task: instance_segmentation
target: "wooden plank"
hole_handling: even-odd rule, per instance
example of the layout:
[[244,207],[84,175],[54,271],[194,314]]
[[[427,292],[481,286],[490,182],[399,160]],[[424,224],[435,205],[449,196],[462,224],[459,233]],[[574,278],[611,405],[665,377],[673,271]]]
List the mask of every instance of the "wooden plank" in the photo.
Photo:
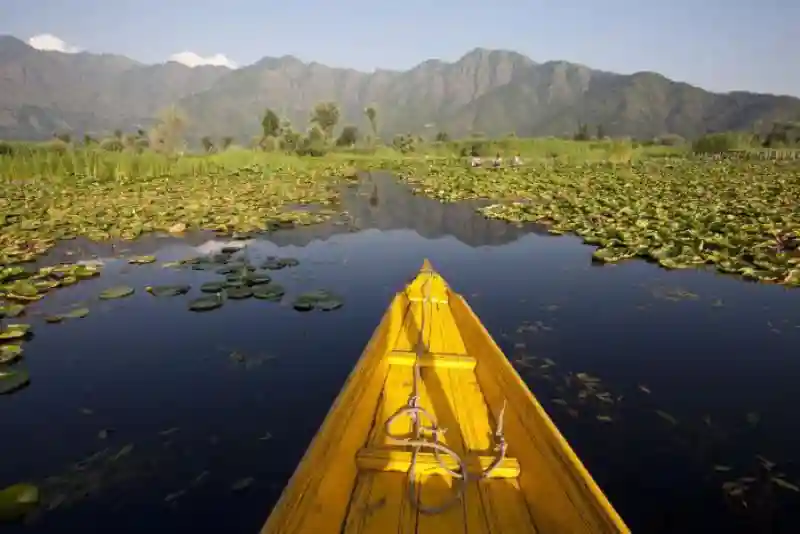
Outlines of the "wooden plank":
[[474,369],[476,363],[475,359],[467,355],[432,353],[424,354],[418,358],[417,354],[412,351],[392,351],[387,356],[389,363],[393,365],[413,366],[416,361],[422,367],[453,368],[460,369]]
[[[516,534],[536,534],[538,531],[531,517],[522,492],[516,480],[493,480],[489,479],[478,482],[482,496],[482,501],[485,505],[488,521],[491,526],[490,532],[512,532]],[[569,530],[544,531],[551,533],[572,534]]]
[[[356,462],[360,470],[406,472],[410,469],[412,456],[412,452],[395,449],[386,449],[364,448],[358,452]],[[515,478],[519,475],[520,469],[518,461],[514,458],[506,457],[492,473],[490,478]],[[495,459],[491,456],[477,455],[468,455],[465,460],[468,472],[473,475],[478,475],[489,467]],[[433,453],[425,452],[418,452],[417,457],[417,467],[421,470],[431,473],[446,474],[445,470],[440,466]],[[446,467],[452,470],[458,469],[458,464],[450,455],[442,454],[441,457]]]
[[367,471],[358,476],[369,477],[370,485],[369,496],[363,493],[356,493],[351,503],[348,518],[348,526],[353,525],[354,530],[345,530],[346,534],[416,534],[417,511],[409,501],[407,478],[405,474],[386,472]]

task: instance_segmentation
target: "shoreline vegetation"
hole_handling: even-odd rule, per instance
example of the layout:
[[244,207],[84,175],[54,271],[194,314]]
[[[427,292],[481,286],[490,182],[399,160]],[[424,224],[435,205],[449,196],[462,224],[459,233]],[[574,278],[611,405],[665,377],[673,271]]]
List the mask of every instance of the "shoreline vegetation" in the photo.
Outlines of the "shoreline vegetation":
[[[581,124],[572,139],[508,137],[490,140],[477,133],[470,139],[452,140],[442,131],[430,139],[410,134],[397,136],[388,144],[376,138],[378,111],[372,106],[364,110],[369,133],[363,137],[355,125],[339,126],[339,110],[335,103],[319,103],[311,113],[309,130],[301,135],[269,109],[262,118],[263,133],[247,148],[236,145],[232,137],[219,140],[203,138],[201,151],[187,152],[183,134],[188,120],[178,108],[166,109],[150,132],[119,133],[98,141],[88,135],[78,141],[63,133],[44,143],[0,142],[0,184],[4,193],[0,202],[0,268],[7,273],[18,264],[35,261],[60,241],[83,237],[95,241],[135,239],[144,233],[158,231],[179,234],[187,231],[212,230],[222,236],[319,223],[342,211],[338,205],[340,187],[358,180],[358,171],[383,170],[395,173],[417,193],[445,202],[482,198],[493,203],[479,209],[483,216],[518,224],[530,222],[545,225],[552,234],[573,233],[597,248],[592,259],[606,264],[639,257],[671,270],[712,265],[719,271],[757,281],[800,287],[800,217],[795,204],[800,195],[800,125],[776,123],[767,135],[734,132],[711,134],[690,142],[674,135],[646,141],[608,138]],[[491,161],[480,168],[470,168],[469,160],[477,155]],[[490,166],[496,154],[504,159],[499,169]],[[517,154],[523,164],[508,166]]]

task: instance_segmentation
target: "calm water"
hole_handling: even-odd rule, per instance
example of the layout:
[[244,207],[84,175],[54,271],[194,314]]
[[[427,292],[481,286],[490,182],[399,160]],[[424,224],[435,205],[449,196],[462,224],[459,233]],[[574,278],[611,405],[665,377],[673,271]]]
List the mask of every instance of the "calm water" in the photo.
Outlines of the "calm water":
[[[350,221],[278,233],[248,242],[247,255],[256,260],[271,255],[296,257],[301,266],[273,273],[292,295],[321,287],[344,295],[345,307],[332,313],[298,313],[287,305],[256,300],[230,301],[220,310],[200,315],[186,311],[186,297],[156,299],[142,290],[147,284],[192,283],[194,297],[201,282],[220,279],[212,272],[176,271],[153,265],[128,267],[123,260],[108,260],[103,277],[55,292],[40,303],[42,309],[57,311],[88,300],[91,315],[53,326],[33,316],[35,338],[26,344],[24,363],[32,375],[30,387],[0,399],[0,487],[25,479],[42,483],[53,510],[7,532],[63,533],[112,531],[116,533],[216,531],[234,534],[257,532],[392,297],[428,258],[468,300],[509,356],[536,355],[539,364],[520,370],[621,514],[636,532],[790,532],[798,494],[770,483],[762,503],[752,502],[744,515],[723,496],[722,483],[759,471],[756,453],[776,462],[788,481],[798,482],[800,471],[794,464],[800,428],[793,410],[800,367],[800,292],[747,283],[705,272],[667,272],[642,262],[595,268],[590,262],[591,248],[570,237],[557,237],[476,216],[470,205],[444,205],[411,195],[383,175],[347,193]],[[599,421],[597,410],[582,407],[573,412],[551,399],[575,401],[562,384],[568,372],[596,375],[619,402],[603,410],[614,422]],[[202,235],[183,240],[151,236],[128,247],[136,254],[157,254],[160,263],[218,249],[223,243]],[[135,296],[115,301],[96,301],[100,289],[121,283],[138,288]],[[108,246],[71,244],[83,254],[111,255]],[[76,472],[71,466],[99,452]],[[675,417],[675,426],[655,411]]]

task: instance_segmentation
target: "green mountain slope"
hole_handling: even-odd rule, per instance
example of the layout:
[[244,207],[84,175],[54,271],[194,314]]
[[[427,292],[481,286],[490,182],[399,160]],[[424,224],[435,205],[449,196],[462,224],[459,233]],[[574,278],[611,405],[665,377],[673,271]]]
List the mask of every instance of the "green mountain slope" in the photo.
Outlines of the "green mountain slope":
[[119,55],[71,54],[37,51],[16,38],[0,35],[0,138],[37,139],[50,137],[54,131],[105,132],[119,128],[127,131],[147,126],[160,108],[178,103],[190,117],[190,137],[232,135],[243,142],[260,131],[260,116],[268,106],[292,122],[296,130],[306,128],[310,110],[320,101],[333,100],[341,106],[341,124],[355,124],[367,130],[364,107],[377,104],[379,133],[385,138],[397,133],[447,131],[453,136],[478,131],[494,136],[514,132],[520,135],[570,135],[582,124],[601,125],[608,134],[648,137],[671,133],[692,137],[710,131],[751,128],[754,123],[769,123],[775,120],[800,120],[800,98],[748,93],[715,94],[687,84],[674,82],[656,73],[615,74],[561,61],[539,64],[516,52],[475,49],[454,63],[429,60],[407,71],[379,70],[369,73],[303,62],[293,57],[267,58],[238,70],[215,67],[190,68],[176,63],[145,65]]

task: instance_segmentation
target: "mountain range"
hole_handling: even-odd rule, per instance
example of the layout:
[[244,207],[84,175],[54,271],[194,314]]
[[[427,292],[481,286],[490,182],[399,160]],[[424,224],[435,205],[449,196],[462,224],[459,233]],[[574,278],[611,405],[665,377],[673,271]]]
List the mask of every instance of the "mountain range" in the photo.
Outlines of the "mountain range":
[[320,101],[335,101],[341,108],[340,125],[353,124],[365,131],[369,130],[363,108],[376,105],[378,132],[382,138],[408,132],[432,135],[441,130],[455,137],[477,132],[492,136],[514,133],[521,136],[574,134],[582,123],[601,127],[607,135],[626,135],[644,139],[671,133],[691,138],[713,131],[746,130],[776,121],[800,120],[800,98],[745,92],[715,93],[647,71],[624,76],[562,61],[538,63],[517,52],[476,48],[453,63],[430,59],[406,71],[378,70],[370,73],[304,62],[292,56],[268,57],[235,71],[224,67],[188,67],[176,62],[148,65],[120,55],[85,53],[70,54],[37,50],[13,36],[0,36],[0,138],[26,140],[47,139],[57,132],[104,134],[119,129],[129,132],[149,127],[160,109],[175,103],[189,116],[188,137],[195,140],[204,135],[228,136],[244,142],[259,133],[261,116],[267,107],[291,121],[296,130],[306,129],[311,109]]

